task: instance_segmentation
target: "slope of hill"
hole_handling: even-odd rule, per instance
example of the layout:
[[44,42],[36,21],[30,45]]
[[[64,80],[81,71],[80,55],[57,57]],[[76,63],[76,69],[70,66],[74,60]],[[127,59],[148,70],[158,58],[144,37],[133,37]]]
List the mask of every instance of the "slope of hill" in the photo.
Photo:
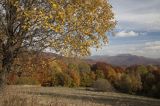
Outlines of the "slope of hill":
[[100,61],[109,63],[113,65],[120,66],[125,66],[138,65],[142,65],[140,64],[147,65],[151,64],[154,65],[160,65],[160,59],[156,59],[148,58],[142,56],[138,56],[129,54],[120,54],[122,55],[112,56],[106,56],[108,55],[100,56],[91,56],[87,58],[90,59],[91,59],[95,61]]

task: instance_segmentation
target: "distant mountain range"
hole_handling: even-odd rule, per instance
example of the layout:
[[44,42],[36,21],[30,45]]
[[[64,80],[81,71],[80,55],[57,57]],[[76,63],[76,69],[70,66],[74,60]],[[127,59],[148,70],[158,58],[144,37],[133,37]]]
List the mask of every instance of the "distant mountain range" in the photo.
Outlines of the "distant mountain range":
[[[84,59],[81,60],[88,62],[90,64],[95,64],[97,62],[103,62],[116,66],[125,67],[133,65],[159,65],[160,67],[160,59],[146,58],[148,57],[139,56],[128,54],[120,54],[122,55],[112,56],[105,55],[99,56],[90,56]],[[69,58],[64,57],[56,54],[54,53],[44,52],[40,54],[42,55],[41,56],[48,58],[52,58],[57,57],[60,59],[61,59],[65,61],[70,61],[70,59],[72,60],[72,58]],[[81,61],[78,59],[74,59],[74,61]]]
[[120,54],[122,55],[112,56],[106,56],[108,55],[100,56],[91,56],[87,58],[90,62],[91,60],[95,61],[99,61],[104,62],[117,66],[124,66],[139,65],[143,65],[141,64],[146,65],[150,65],[148,64],[156,65],[160,65],[160,59],[154,59],[141,56],[139,56],[128,54]]

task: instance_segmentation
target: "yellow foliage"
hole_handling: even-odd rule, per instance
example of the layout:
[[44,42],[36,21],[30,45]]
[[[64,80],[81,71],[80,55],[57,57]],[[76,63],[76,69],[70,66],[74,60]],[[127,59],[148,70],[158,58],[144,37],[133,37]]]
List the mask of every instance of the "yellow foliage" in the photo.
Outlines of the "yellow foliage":
[[[24,38],[22,42],[27,41],[26,43],[32,43],[34,44],[33,40],[35,40],[37,44],[38,43],[42,45],[40,46],[48,45],[47,47],[51,48],[58,53],[68,56],[80,56],[89,55],[90,53],[90,47],[94,47],[98,48],[102,45],[108,42],[107,37],[108,36],[104,33],[113,29],[115,25],[114,19],[114,15],[112,12],[111,7],[107,0],[48,0],[44,1],[34,0],[27,0],[27,2],[22,1],[18,0],[8,0],[9,5],[13,5],[17,8],[14,14],[16,14],[15,22],[20,22],[21,23],[19,28],[22,28],[18,31],[22,31],[22,33],[18,33],[18,34],[22,34],[23,33]],[[35,36],[36,29],[38,29],[43,32],[42,33]],[[45,42],[44,45],[40,43]]]

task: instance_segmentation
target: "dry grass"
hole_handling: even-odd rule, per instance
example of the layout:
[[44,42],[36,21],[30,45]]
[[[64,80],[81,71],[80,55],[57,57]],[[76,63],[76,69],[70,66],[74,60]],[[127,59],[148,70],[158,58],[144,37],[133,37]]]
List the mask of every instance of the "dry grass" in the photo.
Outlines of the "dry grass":
[[106,93],[102,92],[97,92],[89,91],[84,88],[68,88],[56,87],[56,88],[35,86],[8,86],[0,95],[0,106],[141,106],[139,105],[148,106],[160,106],[160,100],[156,99],[146,98],[145,97],[133,96],[119,93],[107,92]]
[[38,97],[39,96],[32,96],[24,97],[17,95],[10,95],[8,96],[3,96],[2,100],[0,100],[0,106],[109,106],[111,105],[106,105],[102,104],[94,103],[90,101],[87,102],[79,100],[74,100],[74,101],[70,99],[59,98],[57,97],[50,99],[44,100],[44,97],[43,99]]
[[0,101],[0,106],[109,106],[111,105],[106,105],[102,104],[94,103],[90,101],[87,102],[79,100],[75,100],[60,98],[56,97],[51,99],[44,100],[44,97],[43,99],[38,97],[39,96],[32,96],[24,97],[17,95],[9,95],[7,96],[3,96],[3,97]]
[[36,87],[36,88],[32,86],[27,87],[27,86],[20,87],[10,86],[10,87],[4,90],[3,93],[0,94],[0,106],[111,106],[111,105],[96,103],[95,104],[92,100],[86,101],[81,99],[79,100],[69,99],[61,97],[55,96],[46,96],[42,94],[41,93],[38,88],[40,87]]

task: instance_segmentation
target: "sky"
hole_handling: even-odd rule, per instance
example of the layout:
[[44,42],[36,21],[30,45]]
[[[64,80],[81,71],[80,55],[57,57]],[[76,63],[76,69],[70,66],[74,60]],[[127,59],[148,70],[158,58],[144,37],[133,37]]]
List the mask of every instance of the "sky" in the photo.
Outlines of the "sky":
[[109,33],[105,33],[108,35],[109,42],[108,45],[103,46],[102,48],[97,50],[93,49],[91,49],[92,53],[92,55],[110,55],[127,54],[131,54],[135,55],[148,57],[153,58],[160,58],[160,0],[109,0],[109,1],[113,8],[113,12],[115,13],[115,18],[117,22],[116,28],[114,30],[114,35]]

